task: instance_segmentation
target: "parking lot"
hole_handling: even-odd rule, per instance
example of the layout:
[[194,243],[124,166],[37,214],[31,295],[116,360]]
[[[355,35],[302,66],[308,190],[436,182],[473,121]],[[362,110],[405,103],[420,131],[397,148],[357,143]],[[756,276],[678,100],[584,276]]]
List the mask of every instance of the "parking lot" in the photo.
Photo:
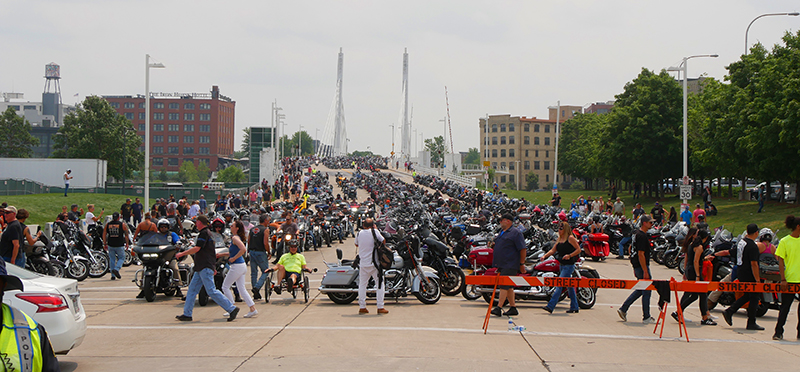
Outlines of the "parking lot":
[[[121,280],[88,279],[80,284],[82,302],[87,314],[88,332],[82,345],[59,359],[63,371],[128,371],[157,370],[260,371],[271,369],[296,370],[457,370],[632,371],[657,368],[662,371],[750,369],[755,370],[783,369],[800,359],[800,343],[792,337],[797,318],[794,310],[789,316],[786,341],[776,342],[770,339],[778,311],[771,310],[759,322],[768,329],[759,333],[745,330],[746,317],[743,311],[734,317],[734,327],[725,326],[718,307],[713,312],[720,326],[699,326],[699,309],[695,304],[686,310],[690,343],[678,337],[678,325],[668,316],[663,339],[653,334],[653,326],[640,323],[641,309],[638,301],[628,313],[628,323],[622,323],[615,311],[629,294],[628,290],[599,290],[596,306],[576,314],[565,314],[567,303],[561,303],[551,316],[541,309],[543,302],[519,302],[520,315],[514,321],[528,328],[525,332],[508,332],[506,318],[492,318],[488,334],[484,335],[481,326],[488,305],[483,301],[468,301],[460,297],[444,297],[435,305],[424,305],[412,297],[387,302],[388,315],[376,315],[374,301],[368,301],[371,314],[357,315],[358,305],[337,305],[316,290],[325,270],[324,260],[336,260],[334,248],[341,247],[348,258],[356,251],[350,238],[341,245],[305,253],[310,266],[321,270],[311,276],[311,299],[308,304],[287,294],[272,297],[270,303],[257,302],[258,316],[250,319],[238,318],[229,324],[223,316],[223,310],[212,302],[206,307],[195,306],[194,322],[178,322],[174,317],[182,313],[183,301],[159,294],[153,303],[135,297],[139,290],[131,281],[137,266],[124,267]],[[592,264],[604,278],[633,279],[628,260],[610,260]],[[653,266],[654,279],[667,279],[680,273],[660,266]],[[654,298],[650,309],[655,318],[658,314]]]

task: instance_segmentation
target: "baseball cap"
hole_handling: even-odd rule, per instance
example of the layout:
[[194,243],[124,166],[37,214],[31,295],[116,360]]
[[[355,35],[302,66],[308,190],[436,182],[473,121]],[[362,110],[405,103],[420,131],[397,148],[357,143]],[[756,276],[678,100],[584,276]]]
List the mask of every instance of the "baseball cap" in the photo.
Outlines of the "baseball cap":
[[16,216],[17,211],[16,207],[12,206],[7,206],[6,208],[5,206],[5,211],[8,212],[13,212]]
[[652,218],[649,215],[645,214],[640,217],[640,221],[643,223],[648,222],[652,222]]
[[507,219],[513,222],[514,220],[514,218],[511,214],[507,213],[506,213],[501,216],[500,220],[505,219]]

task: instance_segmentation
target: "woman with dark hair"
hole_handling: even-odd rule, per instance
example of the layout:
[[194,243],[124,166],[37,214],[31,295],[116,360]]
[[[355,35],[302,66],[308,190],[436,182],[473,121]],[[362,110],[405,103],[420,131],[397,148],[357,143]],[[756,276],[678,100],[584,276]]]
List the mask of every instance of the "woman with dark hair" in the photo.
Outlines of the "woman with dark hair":
[[[565,221],[561,221],[559,225],[559,236],[557,241],[553,248],[542,257],[543,260],[550,256],[554,256],[559,262],[561,267],[559,277],[571,277],[575,269],[574,263],[581,252],[578,242],[573,233],[569,223]],[[558,286],[547,305],[541,308],[548,312],[552,313],[560,298],[563,288]],[[570,299],[570,307],[567,313],[578,313],[579,310],[575,288],[568,287],[568,295]]]
[[[785,286],[789,284],[800,284],[800,218],[791,215],[786,217],[785,222],[785,226],[792,231],[790,234],[781,239],[775,254],[779,264],[781,279],[781,284]],[[784,326],[791,306],[796,296],[783,294],[781,306],[773,337],[773,340],[782,340],[783,336]],[[798,317],[797,335],[800,340],[800,311]]]
[[[699,230],[696,237],[687,248],[686,257],[684,261],[686,266],[685,273],[686,280],[693,281],[698,280],[702,280],[702,271],[703,253],[710,243],[710,236],[708,230]],[[697,293],[684,292],[680,302],[681,310],[683,310],[700,297],[699,305],[702,316],[701,325],[718,325],[709,316],[707,300],[708,296],[706,291]],[[679,321],[677,312],[671,314],[676,321]],[[683,247],[687,247],[686,242]]]
[[[243,223],[239,220],[237,220],[231,225],[230,230],[233,236],[229,250],[229,263],[230,267],[222,285],[222,292],[233,304],[234,298],[231,288],[232,284],[236,283],[238,291],[243,298],[250,311],[243,317],[248,318],[255,317],[258,313],[255,307],[254,301],[250,295],[245,289],[245,276],[247,269],[243,256],[246,251],[245,243],[247,239]],[[227,312],[224,316],[228,316]]]
[[670,209],[668,217],[668,222],[673,223],[677,223],[678,221],[678,216],[674,207],[674,206],[670,208]]

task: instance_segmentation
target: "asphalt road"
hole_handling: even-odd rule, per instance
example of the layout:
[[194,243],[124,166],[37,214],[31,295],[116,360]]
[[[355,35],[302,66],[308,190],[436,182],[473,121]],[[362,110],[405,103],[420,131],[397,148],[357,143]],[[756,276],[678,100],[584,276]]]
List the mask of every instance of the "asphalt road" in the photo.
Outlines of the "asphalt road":
[[[678,325],[668,315],[663,339],[653,333],[654,325],[641,324],[641,302],[637,301],[628,313],[629,322],[621,322],[615,311],[629,294],[629,290],[599,290],[596,306],[576,314],[565,314],[569,304],[561,302],[552,315],[541,310],[542,302],[517,302],[520,313],[515,322],[528,328],[523,332],[508,332],[506,318],[492,318],[487,335],[480,329],[488,306],[483,300],[468,301],[460,297],[444,297],[435,305],[424,305],[412,297],[387,302],[388,315],[376,315],[374,301],[368,301],[369,315],[357,315],[358,304],[336,305],[316,290],[325,270],[324,260],[335,260],[335,247],[343,248],[346,257],[353,257],[355,250],[352,237],[340,245],[305,253],[309,265],[321,271],[311,275],[311,300],[307,304],[286,294],[272,297],[270,303],[257,302],[258,317],[227,322],[220,307],[211,302],[205,307],[195,306],[193,322],[179,322],[174,317],[182,313],[183,301],[159,294],[152,304],[135,298],[138,288],[130,281],[138,265],[122,269],[123,280],[111,281],[108,276],[80,283],[83,304],[88,316],[88,332],[82,345],[59,359],[63,371],[187,371],[344,370],[441,370],[610,371],[637,371],[657,369],[663,371],[783,370],[800,361],[800,342],[793,338],[798,317],[795,311],[790,314],[784,342],[770,340],[778,312],[772,309],[758,322],[768,330],[759,332],[745,330],[746,318],[744,310],[735,316],[733,328],[724,324],[719,309],[712,311],[718,318],[719,326],[701,326],[698,305],[692,305],[686,312],[690,342],[678,337]],[[634,278],[628,260],[609,260],[592,264],[604,278]],[[677,271],[654,265],[654,279],[664,279],[681,276]],[[655,295],[650,308],[654,318],[658,315]]]

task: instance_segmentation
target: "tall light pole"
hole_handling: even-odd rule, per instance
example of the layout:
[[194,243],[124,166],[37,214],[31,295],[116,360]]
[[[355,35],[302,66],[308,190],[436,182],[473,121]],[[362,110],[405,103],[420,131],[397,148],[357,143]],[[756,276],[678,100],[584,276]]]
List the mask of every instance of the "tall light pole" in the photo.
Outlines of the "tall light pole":
[[149,205],[149,201],[150,161],[150,101],[149,78],[149,72],[150,68],[166,68],[162,63],[150,63],[150,55],[146,53],[145,105],[145,153],[144,160],[145,164],[144,169],[144,195],[145,205]]
[[302,157],[302,133],[303,127],[301,124],[299,127],[300,132],[299,130],[298,135],[298,157]]
[[[717,58],[718,54],[713,54],[709,55],[695,55],[683,58],[681,62],[683,74],[683,178],[684,184],[688,179],[688,114],[688,65],[687,61],[690,59],[704,57],[713,58]],[[676,67],[671,67],[666,70],[670,71],[681,71],[681,66]],[[684,198],[683,201],[683,205],[688,205],[688,199]]]
[[554,196],[558,189],[557,180],[558,156],[559,131],[560,119],[561,121],[560,114],[560,99],[557,103],[557,112],[555,130],[555,152],[554,169],[553,186],[552,191]]
[[749,30],[753,23],[760,18],[770,16],[796,16],[800,15],[800,13],[796,12],[786,12],[784,13],[769,13],[760,15],[753,19],[748,26],[746,30],[745,39],[745,50],[744,54],[747,55],[749,50],[748,49],[748,38]]
[[413,129],[414,137],[414,151],[417,157],[419,151],[417,137],[417,129],[415,128]]
[[395,137],[394,139],[395,131],[395,125],[393,124],[388,125],[392,128],[392,143],[391,154],[391,159],[394,160],[394,153]]
[[318,128],[316,128],[315,131],[315,139],[316,143],[314,147],[314,153],[316,156],[319,146],[319,140],[318,133],[320,129]]

